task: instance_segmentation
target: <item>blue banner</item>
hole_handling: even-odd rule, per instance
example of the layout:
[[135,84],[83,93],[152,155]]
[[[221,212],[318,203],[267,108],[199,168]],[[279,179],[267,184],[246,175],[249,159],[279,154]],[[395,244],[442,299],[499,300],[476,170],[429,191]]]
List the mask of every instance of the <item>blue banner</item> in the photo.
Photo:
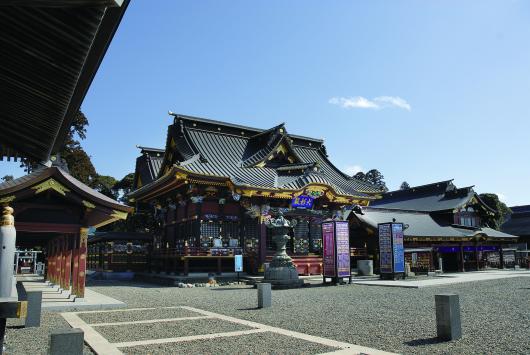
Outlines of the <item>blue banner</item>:
[[301,195],[292,199],[292,205],[291,203],[292,208],[307,209],[311,209],[313,205],[314,199],[313,197],[305,195]]
[[399,223],[392,223],[392,236],[393,258],[393,265],[394,273],[400,273],[405,272],[404,244],[403,243],[403,224]]

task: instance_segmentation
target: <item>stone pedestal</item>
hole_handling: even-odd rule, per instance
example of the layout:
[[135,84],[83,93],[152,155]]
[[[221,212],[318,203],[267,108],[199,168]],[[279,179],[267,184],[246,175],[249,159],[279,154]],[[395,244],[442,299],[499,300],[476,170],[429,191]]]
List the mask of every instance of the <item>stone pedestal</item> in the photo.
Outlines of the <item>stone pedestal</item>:
[[294,288],[301,287],[304,282],[300,279],[297,271],[294,266],[287,267],[283,267],[271,267],[265,272],[264,281],[271,284],[273,288]]
[[371,260],[358,260],[357,263],[358,274],[361,276],[372,276],[373,274],[373,261]]

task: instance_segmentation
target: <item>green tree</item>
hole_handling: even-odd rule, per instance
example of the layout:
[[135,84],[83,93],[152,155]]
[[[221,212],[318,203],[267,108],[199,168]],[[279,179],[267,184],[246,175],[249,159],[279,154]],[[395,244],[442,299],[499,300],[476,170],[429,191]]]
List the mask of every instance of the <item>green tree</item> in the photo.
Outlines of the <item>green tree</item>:
[[14,179],[13,175],[5,175],[6,176],[2,177],[2,180],[5,182],[14,180]]
[[366,176],[364,172],[360,171],[358,172],[353,176],[354,178],[359,180],[362,181],[366,182]]
[[106,175],[96,175],[94,179],[91,184],[91,187],[97,191],[115,200],[118,198],[118,194],[114,187],[118,181],[114,177]]
[[373,185],[381,188],[382,190],[386,191],[388,190],[384,181],[384,176],[376,169],[370,169],[365,175],[366,182],[367,182]]
[[384,181],[384,176],[376,169],[371,169],[365,173],[361,172],[356,173],[353,177],[359,180],[375,186],[380,188],[380,189],[384,191],[388,191],[386,184]]
[[404,180],[400,186],[400,190],[405,190],[410,188],[410,185],[405,181]]
[[479,198],[487,205],[491,208],[495,210],[495,214],[493,216],[488,214],[481,215],[481,217],[486,223],[489,227],[496,229],[500,229],[500,227],[504,222],[508,216],[508,215],[512,213],[511,209],[504,203],[500,200],[497,194],[491,193],[482,193],[484,194],[479,194]]
[[126,175],[121,179],[122,180],[117,181],[113,187],[113,190],[118,194],[119,198],[120,201],[127,204],[128,202],[128,198],[127,196],[132,190],[134,182],[134,173],[130,173]]
[[89,155],[83,149],[78,139],[83,140],[86,138],[86,128],[89,124],[87,117],[79,110],[73,121],[68,135],[65,141],[63,148],[60,152],[60,157],[65,160],[71,175],[88,186],[94,187],[96,183],[97,173],[95,168],[92,163]]

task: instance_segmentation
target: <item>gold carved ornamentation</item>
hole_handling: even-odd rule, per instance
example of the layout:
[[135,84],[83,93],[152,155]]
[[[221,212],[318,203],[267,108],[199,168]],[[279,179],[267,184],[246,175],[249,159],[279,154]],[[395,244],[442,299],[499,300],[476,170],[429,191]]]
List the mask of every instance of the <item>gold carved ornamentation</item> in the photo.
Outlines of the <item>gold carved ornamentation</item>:
[[51,189],[65,196],[66,192],[70,192],[71,191],[52,178],[49,179],[37,185],[32,187],[32,189],[36,190],[36,194],[46,191]]
[[178,170],[175,174],[175,178],[178,180],[185,180],[187,178],[187,174],[179,171]]
[[276,192],[274,195],[275,198],[290,199],[294,198],[293,197],[293,193],[289,192]]
[[86,208],[92,209],[96,207],[93,203],[89,202],[90,201],[83,200],[82,203]]
[[12,207],[7,206],[5,207],[4,207],[2,212],[2,216],[0,220],[0,226],[14,226],[14,219],[13,215],[12,215],[14,211]]
[[0,204],[7,204],[15,200],[16,197],[13,195],[9,196],[8,196],[1,198],[0,199]]
[[113,214],[112,212],[111,217],[115,218],[116,219],[121,219],[123,220],[127,218],[127,212],[120,211],[114,210],[113,209]]

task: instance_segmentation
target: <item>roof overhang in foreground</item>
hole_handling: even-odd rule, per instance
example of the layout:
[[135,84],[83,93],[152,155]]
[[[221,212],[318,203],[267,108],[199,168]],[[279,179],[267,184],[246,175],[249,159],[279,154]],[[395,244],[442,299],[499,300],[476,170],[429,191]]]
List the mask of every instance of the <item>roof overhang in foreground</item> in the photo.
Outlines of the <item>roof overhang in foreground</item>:
[[0,57],[0,133],[0,157],[26,158],[36,162],[47,161],[50,155],[60,150],[64,142],[72,121],[78,111],[99,66],[127,7],[129,0],[45,0],[19,0],[15,1],[3,1],[0,7],[0,45],[2,49]]

